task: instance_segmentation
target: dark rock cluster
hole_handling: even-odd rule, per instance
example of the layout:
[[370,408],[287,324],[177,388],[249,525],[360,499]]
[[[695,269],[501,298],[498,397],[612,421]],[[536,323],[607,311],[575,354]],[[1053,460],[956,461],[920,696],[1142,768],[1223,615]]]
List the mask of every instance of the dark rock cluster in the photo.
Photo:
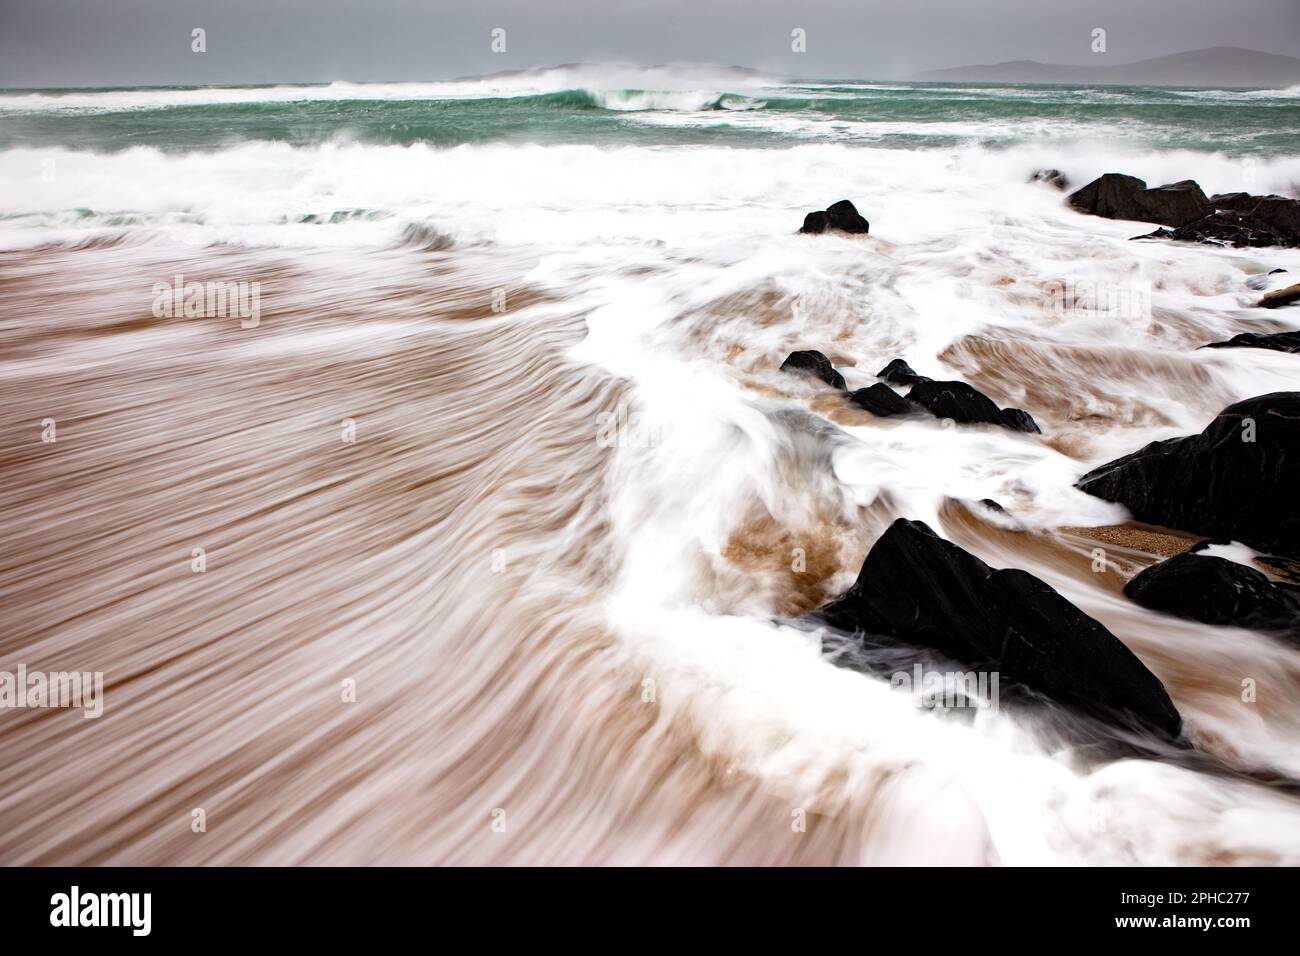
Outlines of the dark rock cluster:
[[902,359],[893,359],[876,376],[893,384],[911,388],[906,397],[911,402],[921,406],[937,417],[964,423],[984,423],[997,425],[1021,432],[1040,433],[1041,429],[1027,412],[1016,408],[1001,409],[989,398],[967,383],[956,381],[937,381],[918,374]]
[[1013,408],[1002,409],[986,396],[968,384],[960,381],[926,381],[915,384],[907,396],[908,400],[922,406],[937,417],[964,423],[984,423],[997,425],[1016,431],[1031,433],[1041,433],[1040,429],[1030,415],[1021,409]]
[[1108,173],[1079,189],[1068,197],[1068,203],[1078,211],[1107,218],[1159,223],[1166,226],[1181,227],[1203,217],[1209,201],[1195,181],[1187,180],[1150,189],[1142,179],[1118,173]]
[[869,222],[860,215],[851,201],[844,199],[833,204],[824,211],[816,211],[808,213],[799,232],[805,234],[818,234],[830,231],[838,231],[853,234],[867,234],[869,230]]
[[[850,666],[870,666],[875,654],[928,654],[1002,676],[1019,698],[1048,702],[1106,725],[1169,739],[1180,738],[1183,721],[1160,681],[1114,635],[1043,581],[1018,568],[995,569],[918,521],[899,519],[875,542],[850,590],[806,617],[824,628],[823,651]],[[1137,521],[1245,544],[1265,554],[1263,568],[1300,557],[1300,392],[1275,392],[1229,405],[1199,434],[1156,442],[1083,474],[1076,486],[1089,494],[1125,505]],[[1071,194],[1067,202],[1080,213],[1159,224],[1162,228],[1145,237],[1245,246],[1300,246],[1300,200],[1236,193],[1208,196],[1191,180],[1151,188],[1135,177],[1110,172]],[[1229,625],[1268,631],[1300,642],[1300,585],[1275,581],[1258,569],[1194,550],[1147,567],[1125,584],[1124,595],[1142,607],[1212,625]],[[937,417],[1034,433],[1040,430],[1027,411],[1001,407],[965,381],[933,381],[896,357],[877,373],[878,383],[847,394],[853,404],[883,418],[926,411]],[[867,233],[869,226],[847,199],[806,217],[801,233]],[[1300,332],[1245,332],[1204,348],[1253,348],[1300,354]],[[810,374],[844,392],[845,380],[824,353],[806,349],[790,354],[780,369]],[[1300,284],[1268,294],[1259,304],[1270,309],[1300,301]],[[1067,181],[1061,171],[1043,169],[1030,179],[1064,189]],[[1004,514],[998,503],[985,499],[983,507]]]
[[1242,192],[1206,196],[1198,184],[1190,179],[1149,189],[1144,180],[1118,173],[1107,173],[1070,195],[1067,200],[1071,207],[1083,213],[1114,219],[1153,222],[1165,227],[1137,238],[1157,238],[1247,247],[1279,246],[1300,247],[1300,201],[1274,195],[1258,196]]
[[[1026,433],[1041,433],[1040,429],[1030,414],[1016,407],[1003,409],[974,387],[959,381],[937,381],[918,374],[902,359],[894,359],[876,375],[884,381],[850,393],[849,399],[863,409],[883,417],[901,415],[920,407],[940,418],[971,424],[991,424]],[[824,354],[814,350],[792,352],[781,365],[781,371],[800,371],[811,373],[836,389],[845,390],[844,379]],[[886,383],[911,388],[904,397]]]

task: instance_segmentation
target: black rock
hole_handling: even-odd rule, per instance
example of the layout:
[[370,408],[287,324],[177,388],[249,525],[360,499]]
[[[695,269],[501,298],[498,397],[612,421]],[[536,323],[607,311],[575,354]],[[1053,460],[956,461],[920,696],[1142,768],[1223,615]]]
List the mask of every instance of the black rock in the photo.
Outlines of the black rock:
[[1293,353],[1300,352],[1300,332],[1283,332],[1273,334],[1241,333],[1226,341],[1210,343],[1200,348],[1258,348]]
[[869,233],[869,222],[859,214],[852,202],[846,199],[835,203],[826,209],[826,214],[829,228],[851,233],[864,234]]
[[1276,583],[1257,570],[1223,558],[1185,553],[1145,569],[1127,583],[1123,592],[1133,601],[1146,608],[1214,625],[1231,625],[1264,630],[1280,630],[1300,637],[1300,587]]
[[1241,247],[1300,246],[1300,201],[1275,195],[1257,196],[1242,192],[1210,196],[1201,216],[1181,224],[1168,221],[1163,224],[1178,226],[1172,230],[1161,229],[1140,238],[1160,238]]
[[1188,180],[1148,189],[1142,179],[1117,173],[1107,173],[1067,197],[1070,206],[1081,212],[1106,218],[1152,222],[1167,226],[1178,227],[1202,218],[1212,211],[1206,196],[1194,181]]
[[1151,217],[1145,220],[1156,222],[1169,226],[1178,227],[1203,218],[1210,202],[1198,184],[1190,179],[1149,189],[1139,195],[1139,204]]
[[806,216],[799,233],[820,233],[831,230],[855,234],[867,234],[869,230],[869,222],[860,215],[851,201],[845,199],[834,203],[823,212],[810,212]]
[[1044,182],[1060,190],[1065,190],[1068,186],[1068,180],[1062,172],[1054,168],[1052,169],[1040,169],[1034,172],[1030,178],[1029,182]]
[[1141,211],[1135,197],[1146,189],[1145,181],[1125,174],[1107,173],[1071,194],[1067,201],[1071,207],[1081,212],[1106,218],[1134,219]]
[[912,385],[922,382],[929,382],[933,379],[917,374],[902,358],[896,358],[888,363],[876,376],[888,382],[902,386]]
[[1286,246],[1294,244],[1271,226],[1254,219],[1245,214],[1232,211],[1218,211],[1175,229],[1159,229],[1133,239],[1163,239],[1242,248],[1278,246]]
[[850,394],[851,401],[873,414],[884,417],[905,414],[913,410],[913,405],[905,398],[883,383],[877,383],[869,387],[858,389]]
[[828,226],[827,214],[823,211],[814,211],[806,215],[802,226],[799,232],[803,234],[818,234],[823,233],[827,230]]
[[1300,201],[1276,195],[1257,196],[1242,192],[1227,194],[1218,194],[1210,198],[1209,202],[1216,211],[1228,210],[1240,213],[1259,226],[1272,229],[1293,245],[1300,241]]
[[780,370],[784,372],[796,371],[811,373],[829,385],[840,390],[845,389],[845,381],[840,373],[835,370],[830,360],[821,352],[814,350],[804,350],[791,353],[780,366]]
[[1254,201],[1259,198],[1243,191],[1230,193],[1216,194],[1209,198],[1209,203],[1216,209],[1222,209],[1239,210],[1245,207],[1253,206]]
[[1001,409],[985,395],[966,383],[955,381],[932,381],[916,383],[908,395],[909,400],[922,406],[938,417],[966,423],[1003,424]]
[[1295,504],[1300,481],[1300,392],[1276,392],[1238,402],[1223,410],[1201,434],[1151,443],[1141,450],[1091,470],[1075,486],[1102,499],[1126,505],[1138,521],[1244,542],[1257,550],[1300,559],[1300,509]]
[[963,423],[982,423],[993,424],[1019,431],[1036,433],[1040,430],[1030,415],[1019,409],[1002,410],[994,402],[967,383],[956,381],[937,381],[927,380],[916,383],[907,396],[908,400],[924,407],[937,417],[950,419]]
[[1177,737],[1181,730],[1181,719],[1159,680],[1106,628],[1080,611],[1046,583],[1019,569],[995,570],[960,547],[939,537],[923,522],[898,519],[869,552],[855,584],[842,597],[813,613],[812,618],[839,630],[929,648],[974,669],[996,671],[1000,677],[1085,714],[1111,723]]

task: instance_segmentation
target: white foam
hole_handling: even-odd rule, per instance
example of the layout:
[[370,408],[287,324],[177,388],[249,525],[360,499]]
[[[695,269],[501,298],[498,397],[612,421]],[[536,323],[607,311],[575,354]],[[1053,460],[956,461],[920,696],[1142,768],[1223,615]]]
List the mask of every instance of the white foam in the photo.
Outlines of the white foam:
[[0,94],[0,111],[116,112],[217,105],[312,102],[444,100],[525,97],[577,89],[593,91],[647,90],[667,93],[706,89],[714,100],[723,91],[759,89],[779,82],[745,70],[703,65],[672,65],[652,67],[610,64],[590,64],[436,82],[360,83],[340,81],[319,85],[283,85],[268,87],[223,87],[15,93]]

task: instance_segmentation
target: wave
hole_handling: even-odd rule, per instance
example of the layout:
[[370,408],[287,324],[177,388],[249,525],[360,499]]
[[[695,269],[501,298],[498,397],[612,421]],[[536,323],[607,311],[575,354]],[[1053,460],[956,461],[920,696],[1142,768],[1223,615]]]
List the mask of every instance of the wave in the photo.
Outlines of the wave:
[[1246,101],[1300,98],[1300,83],[1286,88],[1278,88],[1245,90],[1189,89],[1182,90],[1174,89],[1168,91],[1169,95],[1206,100],[1220,100],[1227,101],[1242,100]]
[[[1194,178],[1210,193],[1240,190],[1294,195],[1300,182],[1300,157],[1261,159],[1248,166],[1232,155],[1186,150],[1151,151],[1112,143],[1022,144],[996,149],[975,145],[909,151],[836,143],[809,143],[778,150],[698,147],[472,144],[450,148],[332,143],[302,147],[252,141],[221,150],[173,153],[146,146],[105,154],[63,149],[15,149],[0,152],[0,236],[19,245],[53,230],[73,235],[90,228],[158,229],[178,239],[210,235],[259,242],[328,242],[330,234],[347,233],[351,242],[389,243],[405,221],[433,221],[456,239],[527,244],[541,237],[579,242],[594,236],[636,242],[654,238],[782,232],[805,211],[847,194],[890,221],[889,230],[920,236],[975,221],[1010,222],[1062,206],[1058,196],[1024,183],[1035,168],[1056,167],[1079,185],[1107,172],[1124,171],[1156,184]],[[48,167],[59,171],[51,182],[34,181],[34,172]],[[739,115],[767,122],[761,110]]]
[[519,104],[545,109],[549,108],[606,110],[617,112],[645,112],[660,111],[688,113],[719,110],[738,111],[763,109],[767,102],[738,94],[703,90],[667,90],[574,88],[557,92],[497,98],[511,100]]
[[428,252],[442,252],[450,250],[454,245],[454,240],[427,223],[411,223],[403,229],[400,240],[398,245],[414,248]]
[[660,94],[688,94],[695,90],[714,90],[713,102],[727,89],[754,90],[780,85],[779,80],[737,68],[691,65],[644,66],[576,65],[459,80],[391,83],[362,83],[338,81],[327,84],[290,85],[11,92],[0,94],[0,112],[123,112],[206,106],[274,104],[309,102],[477,100],[542,96],[584,90],[596,97],[608,92],[656,91]]
[[142,112],[177,109],[242,109],[275,108],[296,103],[340,103],[379,101],[399,103],[477,101],[488,105],[493,101],[512,101],[541,108],[599,109],[622,112],[667,110],[679,112],[762,109],[766,101],[736,93],[705,90],[608,89],[594,86],[548,91],[483,87],[470,94],[445,88],[393,89],[377,90],[357,86],[333,84],[329,88],[285,87],[270,89],[188,90],[149,93],[33,94],[0,97],[0,111],[44,113],[87,113]]

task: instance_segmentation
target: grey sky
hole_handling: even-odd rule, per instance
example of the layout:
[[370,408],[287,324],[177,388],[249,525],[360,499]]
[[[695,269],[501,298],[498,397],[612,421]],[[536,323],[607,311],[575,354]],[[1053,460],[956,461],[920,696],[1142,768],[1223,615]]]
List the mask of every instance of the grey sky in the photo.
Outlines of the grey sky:
[[[692,62],[742,65],[795,76],[891,78],[930,68],[1020,59],[1079,64],[1117,63],[1209,46],[1237,46],[1290,55],[1300,54],[1300,0],[781,0],[331,0],[0,0],[0,86],[85,86],[437,79],[569,62]],[[1104,56],[1091,53],[1091,30],[1105,27],[1109,46]],[[196,26],[207,30],[207,53],[191,53],[190,32]],[[506,28],[507,52],[491,53],[490,30]],[[807,53],[791,53],[791,29],[807,31]]]

